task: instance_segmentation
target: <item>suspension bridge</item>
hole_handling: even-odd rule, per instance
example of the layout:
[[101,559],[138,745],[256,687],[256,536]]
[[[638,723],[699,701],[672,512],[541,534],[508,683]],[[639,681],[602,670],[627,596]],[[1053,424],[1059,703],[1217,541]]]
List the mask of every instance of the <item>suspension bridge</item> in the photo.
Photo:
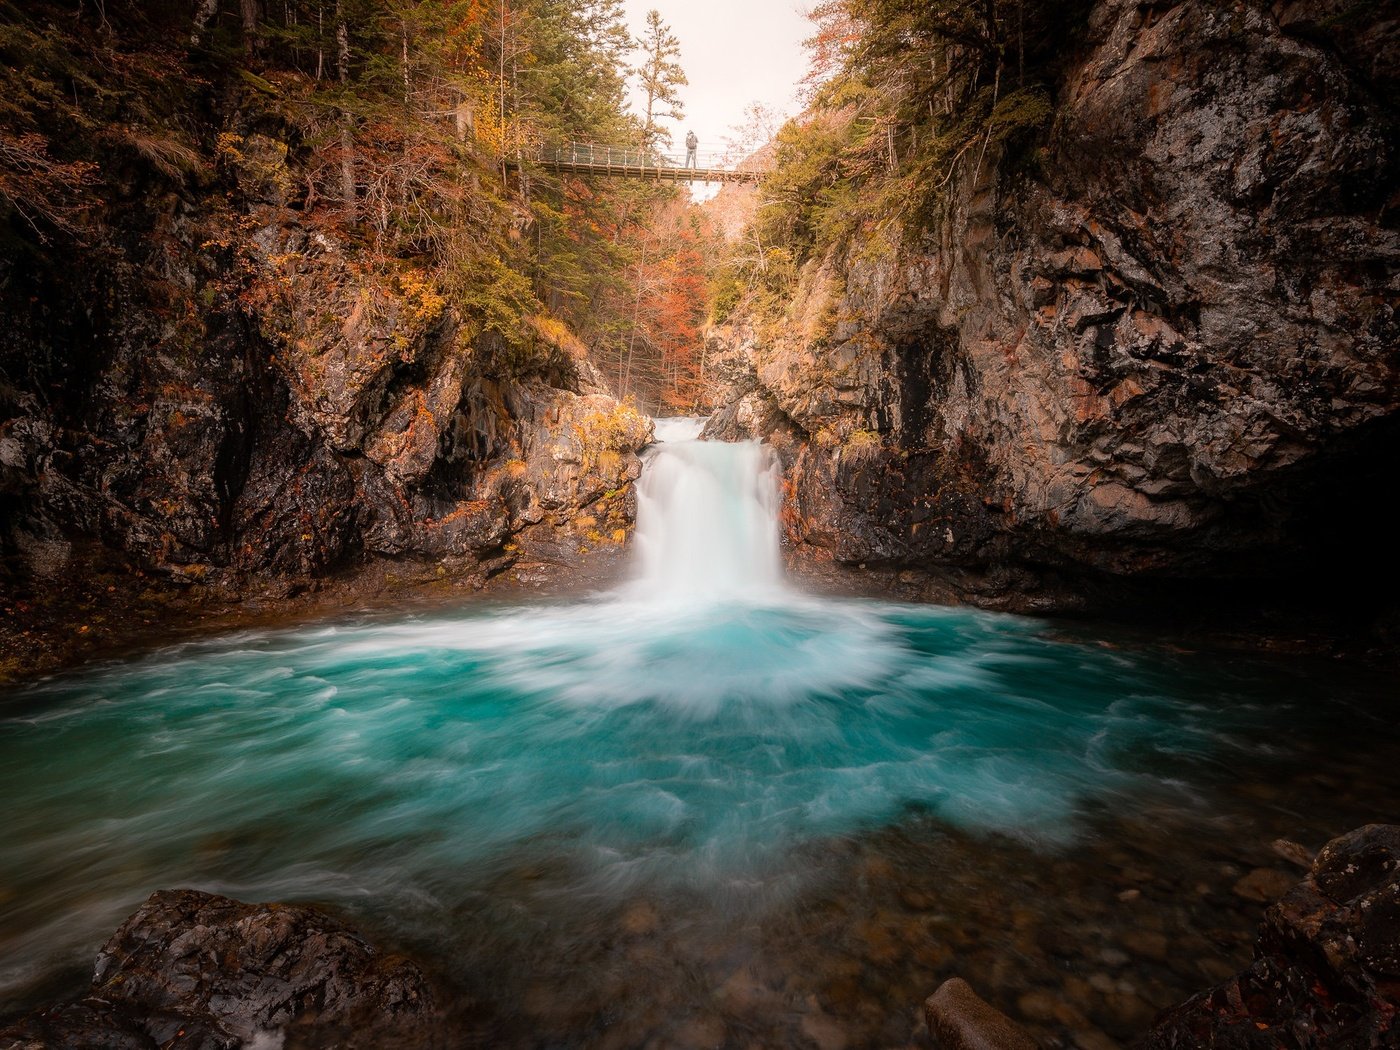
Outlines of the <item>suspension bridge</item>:
[[[693,162],[688,162],[688,154],[668,154],[636,148],[586,143],[572,143],[557,148],[543,151],[531,160],[537,166],[560,173],[675,182],[757,182],[763,174],[760,170],[746,170],[731,166],[728,156],[698,151]],[[508,168],[519,168],[523,164],[518,158],[505,161]]]

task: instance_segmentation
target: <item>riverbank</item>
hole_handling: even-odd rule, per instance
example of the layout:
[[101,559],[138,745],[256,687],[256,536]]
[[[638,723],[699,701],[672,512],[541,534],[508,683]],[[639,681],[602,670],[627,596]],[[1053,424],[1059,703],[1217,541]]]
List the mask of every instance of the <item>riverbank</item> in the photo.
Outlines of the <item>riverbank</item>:
[[[66,578],[36,585],[23,594],[0,591],[0,686],[12,685],[94,661],[120,657],[176,641],[188,641],[241,629],[293,626],[336,615],[410,612],[462,601],[560,596],[605,591],[627,577],[631,549],[609,544],[584,552],[565,544],[538,545],[485,563],[375,561],[335,577],[257,585],[241,590],[173,580],[136,569],[115,552],[98,544],[74,545]],[[1112,633],[1125,644],[1337,658],[1390,667],[1400,660],[1400,630],[1354,632],[1343,610],[1319,605],[1303,616],[1298,603],[1245,616],[1221,601],[1179,599],[1167,604],[1148,601],[1121,610],[1119,617],[1087,616],[1057,605],[1045,609],[997,600],[970,600],[969,582],[954,573],[917,573],[851,566],[790,553],[785,558],[787,577],[799,590],[830,597],[865,597],[925,604],[975,607],[1041,617]]]
[[0,688],[98,660],[116,658],[174,642],[195,640],[233,630],[296,625],[335,615],[409,612],[473,598],[517,599],[575,593],[610,586],[625,573],[623,550],[611,544],[583,552],[562,543],[538,546],[485,562],[373,561],[350,572],[318,579],[256,584],[240,589],[177,581],[136,568],[116,552],[95,543],[73,545],[64,578],[41,581],[20,592],[0,590]]

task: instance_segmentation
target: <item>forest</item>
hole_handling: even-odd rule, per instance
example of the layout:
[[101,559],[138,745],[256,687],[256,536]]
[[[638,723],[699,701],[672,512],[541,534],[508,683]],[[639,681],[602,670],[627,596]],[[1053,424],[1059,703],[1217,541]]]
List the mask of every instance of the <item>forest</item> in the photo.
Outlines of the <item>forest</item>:
[[[6,5],[3,15],[3,109],[0,113],[0,191],[12,249],[42,253],[56,238],[82,242],[100,216],[120,163],[143,163],[167,178],[195,185],[204,201],[236,213],[250,202],[228,196],[229,172],[250,176],[268,201],[295,210],[308,228],[352,247],[357,265],[403,296],[416,296],[427,308],[447,300],[502,342],[497,355],[504,369],[537,369],[550,350],[534,330],[562,324],[579,338],[617,391],[651,407],[690,408],[702,399],[694,337],[706,311],[704,258],[717,236],[674,186],[598,185],[552,175],[531,162],[550,146],[580,141],[649,147],[668,134],[663,101],[684,78],[673,37],[658,19],[647,40],[630,37],[617,0],[590,2],[231,2]],[[657,99],[656,113],[633,116],[623,105],[629,75]]]

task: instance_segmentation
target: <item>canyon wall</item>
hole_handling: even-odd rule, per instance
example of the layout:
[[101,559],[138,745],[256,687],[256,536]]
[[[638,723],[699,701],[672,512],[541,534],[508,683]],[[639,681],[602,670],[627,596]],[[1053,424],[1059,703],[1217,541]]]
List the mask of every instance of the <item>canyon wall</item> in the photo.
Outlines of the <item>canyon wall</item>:
[[[536,537],[558,551],[620,543],[630,518],[638,449],[650,439],[650,422],[610,397],[578,340],[556,319],[528,316],[509,344],[473,310],[444,294],[432,267],[381,255],[314,209],[297,132],[279,117],[267,85],[237,79],[191,89],[188,100],[132,98],[126,106],[163,107],[140,129],[121,124],[118,112],[76,144],[69,128],[51,132],[72,149],[102,149],[94,203],[80,229],[56,230],[9,209],[0,271],[0,597],[41,598],[68,585],[82,550],[108,551],[147,577],[240,593],[251,586],[285,587],[383,559],[414,562],[444,573],[485,576],[499,571]],[[529,215],[501,217],[510,238],[529,237]],[[180,132],[153,130],[163,120]]]
[[1381,510],[1400,448],[1400,335],[1396,20],[1393,5],[1363,5],[1340,19],[1332,4],[1108,1],[1095,6],[1080,52],[1057,87],[1053,124],[1034,153],[1011,157],[996,151],[955,171],[937,221],[917,227],[892,223],[886,235],[808,261],[781,322],[740,316],[710,334],[725,397],[711,436],[763,435],[780,447],[788,472],[788,535],[798,554],[903,573],[907,583],[937,577],[974,601],[1019,608],[1073,608],[1204,593],[1239,594],[1235,581],[1314,594],[1341,584],[1380,595],[1394,579],[1393,526]]

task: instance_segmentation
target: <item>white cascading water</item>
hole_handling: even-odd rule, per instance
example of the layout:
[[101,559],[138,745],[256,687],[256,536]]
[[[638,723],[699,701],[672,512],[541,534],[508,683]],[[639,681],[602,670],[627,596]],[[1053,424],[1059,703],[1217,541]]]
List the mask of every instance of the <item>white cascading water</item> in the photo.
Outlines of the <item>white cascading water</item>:
[[757,442],[716,442],[696,440],[705,420],[687,418],[657,420],[657,443],[647,452],[637,490],[638,500],[635,540],[639,570],[633,593],[653,600],[686,601],[770,594],[781,587],[782,573],[779,540],[778,464],[770,448]]

